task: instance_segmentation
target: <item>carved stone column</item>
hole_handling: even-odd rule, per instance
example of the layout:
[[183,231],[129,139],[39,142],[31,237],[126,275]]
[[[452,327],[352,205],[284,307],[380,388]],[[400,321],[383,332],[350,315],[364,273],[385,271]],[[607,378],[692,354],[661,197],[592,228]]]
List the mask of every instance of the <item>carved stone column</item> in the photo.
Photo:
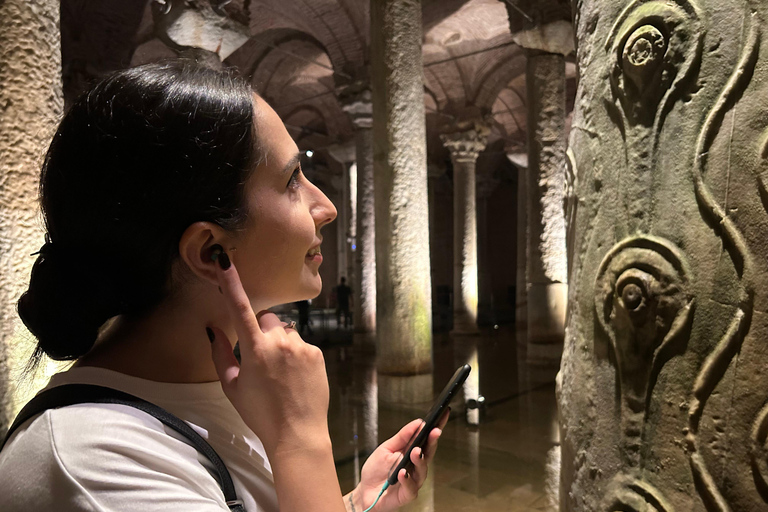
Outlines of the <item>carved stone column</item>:
[[37,199],[38,183],[41,163],[63,109],[59,20],[59,2],[51,0],[7,0],[0,3],[0,161],[2,181],[0,190],[0,349],[0,436],[8,428],[19,404],[15,384],[20,370],[33,347],[25,345],[29,337],[16,314],[15,303],[26,288],[35,257],[29,255],[43,244]]
[[554,367],[559,366],[563,343],[567,287],[567,269],[563,199],[565,168],[565,64],[563,55],[529,51],[527,67],[528,125],[528,145],[527,258],[527,361],[533,364]]
[[489,130],[484,126],[478,125],[473,129],[440,135],[443,143],[450,153],[453,166],[454,204],[454,241],[453,245],[454,269],[453,287],[454,291],[453,310],[453,326],[452,335],[477,334],[478,283],[477,244],[476,175],[476,161],[479,154],[485,147]]
[[417,0],[382,0],[371,3],[371,81],[373,88],[373,127],[375,182],[377,289],[377,358],[379,395],[384,402],[424,402],[432,399],[432,333],[428,217],[426,135],[423,91],[421,2]]
[[355,339],[356,345],[369,349],[375,349],[376,315],[376,263],[374,195],[373,128],[371,91],[366,84],[356,83],[344,88],[339,94],[343,109],[350,117],[355,128],[355,140],[357,169],[356,178],[356,218],[353,284],[353,300]]
[[768,509],[768,284],[766,240],[768,233],[768,119],[765,100],[768,94],[768,3],[753,1],[717,0],[633,1],[584,0],[576,3],[577,58],[580,78],[570,140],[569,187],[576,195],[568,201],[571,261],[567,331],[559,384],[559,411],[562,446],[561,511],[653,511],[750,512]]

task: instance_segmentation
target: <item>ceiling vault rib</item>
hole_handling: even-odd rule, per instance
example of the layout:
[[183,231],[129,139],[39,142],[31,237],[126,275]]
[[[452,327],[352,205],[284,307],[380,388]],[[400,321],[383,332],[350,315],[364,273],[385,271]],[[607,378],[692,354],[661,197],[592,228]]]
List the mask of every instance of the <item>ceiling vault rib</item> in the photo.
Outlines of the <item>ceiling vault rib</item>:
[[491,47],[478,50],[450,57],[451,58],[442,59],[428,63],[423,64],[423,67],[428,67],[445,63],[468,57],[476,55],[498,49],[518,44],[513,41],[508,41],[508,42],[497,45]]
[[253,40],[258,43],[269,47],[276,51],[280,52],[297,59],[323,68],[329,70],[338,75],[348,79],[352,79],[351,76],[341,71],[336,70],[331,66],[326,65],[311,59],[306,58],[283,49],[277,46],[265,41],[261,40],[256,37],[252,37],[252,41]]

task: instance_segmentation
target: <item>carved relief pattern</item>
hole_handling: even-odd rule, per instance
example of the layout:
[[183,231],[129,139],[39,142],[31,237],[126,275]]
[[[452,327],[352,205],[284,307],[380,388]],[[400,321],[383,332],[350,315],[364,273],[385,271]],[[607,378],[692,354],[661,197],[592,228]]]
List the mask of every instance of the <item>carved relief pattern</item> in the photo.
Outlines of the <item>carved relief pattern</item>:
[[[738,362],[758,310],[755,296],[768,287],[764,270],[756,268],[754,228],[748,224],[751,211],[736,216],[734,203],[750,206],[746,199],[728,200],[730,179],[745,179],[741,168],[731,170],[730,153],[734,147],[733,126],[729,137],[723,128],[725,116],[736,126],[736,107],[752,83],[758,61],[761,36],[759,12],[767,7],[756,0],[728,3],[733,13],[713,15],[715,3],[698,0],[634,0],[620,11],[604,40],[595,29],[600,21],[599,1],[580,11],[579,43],[593,42],[579,58],[580,66],[591,67],[591,87],[600,86],[595,74],[609,79],[601,94],[581,91],[582,113],[573,118],[577,144],[569,149],[568,238],[570,282],[594,287],[594,327],[592,346],[585,303],[578,298],[585,290],[572,294],[569,314],[581,317],[569,323],[571,354],[564,358],[562,380],[598,386],[612,382],[601,372],[603,359],[615,366],[616,395],[608,403],[618,399],[617,466],[605,481],[600,482],[600,462],[589,458],[611,453],[594,439],[611,430],[604,426],[584,429],[576,422],[563,422],[565,439],[570,435],[569,426],[582,438],[565,443],[571,451],[573,486],[561,488],[561,497],[574,492],[564,510],[671,511],[675,508],[724,512],[743,509],[743,503],[768,502],[768,403],[747,399],[738,414],[756,415],[749,437],[740,434],[734,397],[743,387],[737,376]],[[677,205],[662,202],[685,196],[681,210],[699,217],[689,229],[670,227]],[[720,36],[711,19],[726,19],[742,29],[722,53],[720,46],[731,34]],[[674,128],[665,132],[664,148],[685,149],[685,163],[679,166],[674,154],[658,154],[665,121]],[[664,368],[673,360],[684,376],[664,374],[666,390],[652,396]],[[625,155],[601,155],[603,141],[619,137]],[[763,206],[768,212],[768,191],[764,176],[757,172]],[[668,138],[679,127],[685,128],[689,147]],[[718,320],[694,320],[694,309],[701,307]],[[768,129],[758,145],[761,158],[768,159]],[[749,442],[739,456],[727,457],[728,446]],[[584,488],[601,489],[597,497],[573,498]],[[584,216],[617,216],[615,223],[596,222]],[[718,260],[691,251],[703,248],[720,252]],[[566,394],[560,405],[578,411],[571,394]],[[586,402],[593,410],[608,411],[605,403]],[[681,192],[659,191],[658,187],[673,183]],[[600,345],[607,336],[610,355],[602,355]],[[686,482],[670,482],[681,468]],[[703,114],[692,121],[679,119],[697,111]],[[609,234],[591,232],[592,225],[611,230]],[[585,369],[585,377],[578,379],[568,373]],[[599,40],[603,56],[591,53]],[[754,482],[743,482],[745,473],[753,475]],[[593,282],[585,273],[596,269]],[[577,163],[584,176],[576,176]],[[682,397],[674,403],[666,397]]]
[[676,350],[675,346],[685,341],[692,316],[694,300],[691,290],[689,266],[682,252],[667,240],[650,236],[636,236],[616,244],[605,257],[598,270],[595,286],[595,301],[596,315],[600,325],[611,341],[616,359],[621,397],[621,448],[626,470],[616,477],[607,498],[609,510],[647,510],[633,506],[634,502],[642,503],[644,507],[653,506],[652,510],[671,510],[660,493],[638,478],[633,478],[630,473],[639,473],[643,466],[643,449],[645,422],[651,392],[659,369]]

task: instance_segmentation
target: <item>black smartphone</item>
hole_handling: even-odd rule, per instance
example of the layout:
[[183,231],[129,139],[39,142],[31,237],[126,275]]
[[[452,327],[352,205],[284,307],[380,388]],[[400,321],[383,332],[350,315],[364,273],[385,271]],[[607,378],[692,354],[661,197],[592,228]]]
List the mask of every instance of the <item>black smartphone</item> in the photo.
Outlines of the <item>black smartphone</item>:
[[403,453],[403,457],[391,467],[389,478],[387,480],[390,486],[396,484],[398,475],[401,469],[406,468],[411,464],[410,458],[412,450],[417,447],[423,449],[430,433],[437,424],[456,392],[463,384],[467,378],[471,370],[470,365],[466,364],[457,369],[450,381],[438,397],[435,403],[424,419],[424,424],[420,431],[411,439]]

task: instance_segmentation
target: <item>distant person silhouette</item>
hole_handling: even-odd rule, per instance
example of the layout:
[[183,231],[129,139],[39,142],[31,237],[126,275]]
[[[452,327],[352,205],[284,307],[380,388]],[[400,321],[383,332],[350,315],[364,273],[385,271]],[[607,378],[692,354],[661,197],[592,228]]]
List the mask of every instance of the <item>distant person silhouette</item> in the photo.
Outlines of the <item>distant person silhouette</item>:
[[311,300],[303,300],[295,303],[298,309],[299,316],[298,329],[298,334],[303,335],[305,329],[309,330],[309,335],[313,335],[313,331],[310,326],[310,320],[309,322],[310,312],[310,308]]
[[350,302],[352,291],[350,287],[346,285],[346,281],[345,277],[341,277],[340,284],[336,287],[335,291],[337,302],[336,317],[337,315],[337,329],[341,329],[341,316],[344,315],[344,328],[347,329],[351,323],[350,306]]

